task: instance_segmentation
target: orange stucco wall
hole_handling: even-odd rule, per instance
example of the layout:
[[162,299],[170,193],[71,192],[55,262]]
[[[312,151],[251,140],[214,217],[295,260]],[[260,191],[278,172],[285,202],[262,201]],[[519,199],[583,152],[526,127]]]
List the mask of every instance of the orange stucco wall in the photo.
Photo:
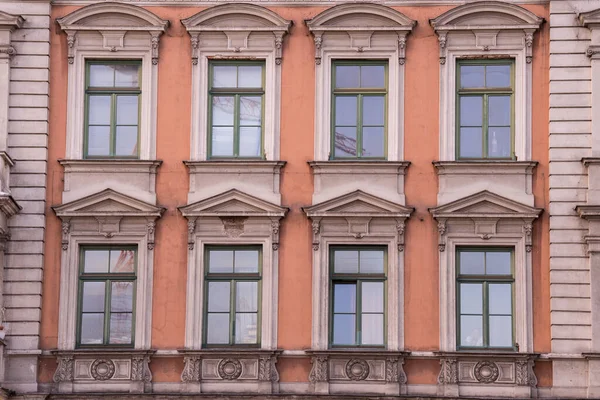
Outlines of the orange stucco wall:
[[[439,155],[439,51],[437,37],[427,21],[446,11],[449,7],[397,7],[399,11],[418,22],[407,43],[405,89],[405,159],[411,162],[407,172],[405,189],[407,204],[417,209],[408,221],[405,250],[405,347],[410,350],[433,351],[439,348],[439,276],[436,225],[427,208],[437,206],[437,177],[431,162]],[[281,189],[283,204],[291,209],[282,223],[280,235],[278,342],[281,349],[297,350],[311,348],[311,226],[300,208],[311,204],[313,181],[308,162],[314,156],[314,42],[303,21],[322,11],[323,7],[271,7],[273,11],[295,23],[284,40],[282,71],[281,159],[288,162],[282,172]],[[158,349],[178,349],[184,346],[185,300],[187,249],[187,226],[177,207],[187,204],[188,174],[182,161],[190,158],[191,81],[190,38],[179,21],[198,12],[203,8],[185,7],[147,7],[150,11],[173,22],[161,39],[158,84],[157,158],[164,161],[158,171],[156,190],[159,204],[168,209],[157,224],[154,270],[152,347]],[[57,333],[60,263],[60,222],[49,207],[61,203],[63,169],[56,161],[65,157],[67,80],[66,36],[54,29],[51,35],[50,99],[50,125],[45,262],[41,343],[43,350],[57,347]],[[533,159],[539,162],[534,177],[534,190],[537,207],[548,208],[548,87],[549,42],[547,25],[535,35],[533,65]],[[534,226],[533,274],[535,352],[549,352],[550,344],[548,217],[544,213]],[[277,363],[282,382],[307,382],[310,366],[307,358],[283,358]],[[440,366],[436,361],[415,359],[407,362],[406,367],[409,383],[435,383]],[[177,382],[183,366],[182,358],[156,359],[151,364],[155,382]],[[56,364],[45,358],[40,364],[39,380],[49,382]],[[545,365],[536,368],[540,382],[551,384],[552,368]],[[53,18],[66,15],[77,7],[54,6]],[[548,7],[526,6],[537,15],[548,18]]]

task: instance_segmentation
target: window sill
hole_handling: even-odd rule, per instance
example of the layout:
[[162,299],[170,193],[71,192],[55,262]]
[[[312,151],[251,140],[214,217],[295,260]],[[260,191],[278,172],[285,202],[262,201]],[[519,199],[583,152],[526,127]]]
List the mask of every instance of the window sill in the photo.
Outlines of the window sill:
[[271,161],[251,159],[222,159],[217,160],[197,161],[183,161],[190,173],[190,187],[188,197],[188,205],[225,192],[232,188],[277,205],[281,205],[280,184],[280,176],[281,170],[285,165],[286,161]]
[[510,199],[529,206],[534,206],[534,199],[532,190],[533,172],[538,163],[533,161],[487,160],[470,160],[466,161],[433,161],[439,179],[438,198],[438,205],[446,204],[485,190],[499,194]]
[[59,163],[64,167],[64,180],[63,203],[67,203],[102,191],[109,188],[118,192],[151,204],[156,204],[156,198],[155,187],[157,168],[162,164],[162,160],[116,159],[59,159]]

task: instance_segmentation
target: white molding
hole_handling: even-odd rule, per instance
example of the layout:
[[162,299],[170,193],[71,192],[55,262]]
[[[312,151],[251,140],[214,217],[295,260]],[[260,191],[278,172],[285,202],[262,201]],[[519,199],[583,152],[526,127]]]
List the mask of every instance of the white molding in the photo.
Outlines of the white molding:
[[[580,14],[579,19],[583,26],[588,27],[591,31],[591,41],[586,53],[591,60],[591,91],[592,103],[591,116],[600,115],[600,8],[592,11]],[[596,157],[600,156],[600,118],[591,118],[592,131],[591,132],[591,156]]]
[[515,60],[514,70],[515,156],[518,161],[530,161],[532,154],[531,144],[532,114],[532,57],[533,35],[543,20],[527,10],[515,5],[497,1],[482,1],[470,3],[454,8],[430,21],[438,36],[440,51],[440,161],[453,161],[456,157],[455,131],[456,89],[456,61],[461,58],[476,56],[482,58],[503,56]]
[[[155,159],[156,153],[156,118],[159,38],[170,22],[161,19],[143,8],[126,4],[107,2],[87,6],[57,20],[62,30],[67,33],[68,67],[67,126],[66,158],[83,159],[84,104],[85,96],[85,64],[87,59],[104,59],[108,60],[129,59],[137,59],[142,61],[142,67],[139,158],[143,160]],[[104,20],[108,16],[115,22],[109,27]]]
[[[181,21],[191,37],[192,55],[192,105],[191,128],[191,152],[190,156],[192,160],[208,160],[207,146],[208,106],[208,92],[209,60],[223,58],[244,60],[249,59],[265,61],[264,128],[264,155],[266,160],[275,160],[279,159],[281,98],[281,70],[283,39],[291,25],[291,21],[286,20],[266,8],[251,4],[224,4],[209,8]],[[252,33],[262,33],[253,38],[249,40]]]
[[[416,23],[396,10],[377,4],[356,3],[354,4],[341,4],[326,10],[306,22],[315,39],[315,94],[315,161],[324,161],[330,159],[331,147],[331,93],[332,61],[345,59],[356,60],[384,60],[388,62],[387,129],[387,147],[386,152],[388,161],[398,161],[404,159],[404,90],[406,38]],[[376,31],[379,35],[377,43],[371,44],[371,37]]]

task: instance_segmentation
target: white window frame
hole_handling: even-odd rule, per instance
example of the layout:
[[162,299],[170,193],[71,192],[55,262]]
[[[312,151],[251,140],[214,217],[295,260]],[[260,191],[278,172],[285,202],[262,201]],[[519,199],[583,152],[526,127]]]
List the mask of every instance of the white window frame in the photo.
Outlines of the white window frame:
[[[141,7],[125,4],[103,3],[90,5],[56,20],[67,35],[68,57],[67,128],[66,158],[71,159],[83,159],[83,147],[85,132],[85,101],[86,61],[91,60],[140,60],[142,64],[142,79],[141,83],[139,160],[153,160],[156,156],[157,87],[158,83],[158,55],[159,37],[166,29],[169,23]],[[104,18],[107,13],[122,15],[125,21],[133,17],[143,21],[143,26],[132,27],[118,21],[112,26],[95,25],[94,18]],[[147,42],[127,45],[126,35],[138,33],[147,32]]]
[[[263,140],[264,146],[264,156],[266,160],[279,160],[280,148],[281,78],[281,70],[283,38],[291,25],[291,21],[286,20],[272,11],[258,5],[237,3],[220,5],[209,8],[181,21],[191,37],[192,51],[192,85],[191,152],[190,156],[192,160],[208,160],[208,112],[209,64],[211,59],[225,59],[233,61],[255,60],[264,61],[264,73],[265,79]],[[249,40],[250,34],[271,32],[273,37],[258,44]],[[225,46],[222,40],[216,40],[210,34],[221,33],[227,37]],[[248,24],[247,19],[259,22],[258,24]],[[203,32],[209,33],[203,36]],[[243,18],[239,19],[240,14]]]
[[[358,4],[342,4],[328,9],[306,22],[315,39],[315,84],[315,161],[326,161],[330,159],[331,150],[331,135],[332,69],[334,60],[387,60],[388,87],[387,106],[387,161],[401,161],[404,156],[404,97],[405,57],[406,38],[416,23],[396,10],[382,5],[360,3]],[[371,47],[371,36],[375,33],[386,35],[386,43]],[[371,18],[363,18],[369,24],[364,26],[356,26],[356,14],[369,14]],[[375,25],[370,19],[380,20],[381,25]],[[340,33],[347,34],[346,40],[340,40]],[[336,24],[328,25],[334,19]],[[349,22],[344,23],[345,17]]]
[[[430,21],[438,36],[440,53],[440,161],[456,161],[456,68],[457,60],[470,57],[494,58],[500,57],[514,60],[514,153],[517,161],[530,161],[532,156],[532,78],[533,34],[544,20],[524,8],[512,4],[497,2],[473,2],[454,8]],[[519,36],[520,40],[507,40],[502,34],[510,33]],[[471,24],[466,20],[471,14],[478,22]],[[483,14],[488,17],[488,23],[480,23]],[[513,23],[506,23],[506,20],[513,20]]]

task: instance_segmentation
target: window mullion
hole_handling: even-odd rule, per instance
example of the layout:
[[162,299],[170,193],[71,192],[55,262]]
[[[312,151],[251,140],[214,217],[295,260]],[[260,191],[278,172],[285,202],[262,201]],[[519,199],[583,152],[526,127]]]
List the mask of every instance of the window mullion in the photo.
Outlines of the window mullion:
[[489,332],[489,287],[487,281],[483,281],[483,310],[484,316],[483,314],[484,344],[485,349],[490,347]]
[[362,142],[363,132],[362,133],[363,128],[362,126],[363,118],[362,114],[363,110],[363,104],[362,106],[363,98],[363,94],[358,94],[357,97],[357,135],[356,144],[357,150],[356,148],[357,157],[360,158],[362,157],[362,150],[363,146]]
[[489,157],[488,150],[488,128],[489,130],[488,124],[488,114],[489,94],[483,94],[483,118],[482,133],[483,137],[482,140],[483,146],[482,153],[486,159]]
[[362,281],[358,280],[356,282],[356,311],[355,325],[356,339],[356,345],[361,346],[362,344],[362,334],[361,327],[362,315],[361,311],[362,301]]
[[235,345],[235,333],[236,325],[235,327],[236,317],[236,309],[235,305],[236,291],[236,280],[232,279],[230,282],[230,341],[229,339],[230,345]]
[[234,97],[234,126],[233,130],[234,152],[234,157],[239,157],[239,148],[240,134],[239,130],[240,124],[240,104],[241,98],[238,92]]
[[105,303],[104,310],[105,308],[104,323],[104,339],[103,341],[105,345],[110,344],[110,318],[111,310],[110,306],[111,304],[110,299],[112,295],[112,287],[110,279],[106,279],[105,282],[106,287],[105,290]]
[[116,121],[117,105],[116,107],[117,101],[117,97],[116,93],[111,93],[111,111],[110,122],[111,126],[110,127],[110,134],[109,138],[110,142],[109,155],[114,157],[116,153]]

